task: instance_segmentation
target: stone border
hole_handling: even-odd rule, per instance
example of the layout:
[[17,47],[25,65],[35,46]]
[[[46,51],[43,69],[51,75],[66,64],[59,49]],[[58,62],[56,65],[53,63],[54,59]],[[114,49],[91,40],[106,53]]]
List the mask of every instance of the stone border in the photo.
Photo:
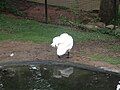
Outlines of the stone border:
[[4,62],[0,62],[0,66],[1,68],[6,66],[19,65],[31,65],[32,63],[32,65],[36,64],[36,65],[40,64],[45,65],[57,65],[61,66],[59,65],[64,66],[70,66],[80,68],[84,70],[88,70],[96,72],[107,73],[116,75],[120,75],[120,71],[115,69],[111,69],[106,67],[95,67],[88,65],[76,63],[68,61],[60,61],[46,60],[38,60],[36,61],[12,61]]

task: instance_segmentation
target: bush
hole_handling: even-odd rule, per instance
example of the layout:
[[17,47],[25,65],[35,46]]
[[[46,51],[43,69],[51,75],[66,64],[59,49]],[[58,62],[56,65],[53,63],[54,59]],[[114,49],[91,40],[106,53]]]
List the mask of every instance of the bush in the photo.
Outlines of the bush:
[[120,29],[113,30],[105,28],[104,29],[100,29],[96,31],[103,34],[108,34],[113,36],[117,36],[115,37],[120,38]]
[[[10,3],[12,3],[12,1],[9,1],[9,0],[3,0],[3,1],[0,1],[0,7],[1,9],[7,10],[12,13],[19,16],[23,16],[23,14],[22,11],[20,11],[16,8],[11,6]],[[14,2],[14,1],[13,2]]]

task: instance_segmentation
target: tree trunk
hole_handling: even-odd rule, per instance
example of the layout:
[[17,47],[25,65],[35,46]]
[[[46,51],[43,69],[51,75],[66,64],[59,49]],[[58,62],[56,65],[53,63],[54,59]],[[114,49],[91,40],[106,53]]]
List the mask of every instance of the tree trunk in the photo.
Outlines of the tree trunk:
[[101,21],[105,23],[105,24],[109,24],[111,21],[112,20],[114,19],[115,20],[117,16],[118,9],[119,5],[119,0],[101,0],[100,9],[100,15]]

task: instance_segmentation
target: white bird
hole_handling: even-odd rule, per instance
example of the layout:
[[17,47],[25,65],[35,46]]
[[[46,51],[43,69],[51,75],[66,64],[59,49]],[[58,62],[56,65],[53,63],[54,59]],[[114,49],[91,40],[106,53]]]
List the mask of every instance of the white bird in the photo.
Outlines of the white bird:
[[119,80],[116,90],[120,90],[120,82]]
[[73,46],[73,38],[69,35],[66,33],[64,33],[59,36],[53,38],[53,41],[51,45],[53,47],[57,47],[57,54],[60,59],[60,56],[64,55],[67,51],[68,53],[68,59],[69,57],[69,53]]

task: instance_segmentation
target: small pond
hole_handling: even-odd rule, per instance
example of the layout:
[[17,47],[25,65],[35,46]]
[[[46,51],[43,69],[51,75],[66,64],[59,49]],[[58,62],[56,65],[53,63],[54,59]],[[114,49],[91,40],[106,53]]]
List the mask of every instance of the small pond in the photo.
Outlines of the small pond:
[[98,70],[89,70],[85,68],[81,68],[75,65],[60,64],[44,63],[30,63],[28,64],[13,64],[4,65],[0,67],[0,90],[116,90],[116,87],[120,79],[120,75],[117,74],[104,71],[103,72]]

